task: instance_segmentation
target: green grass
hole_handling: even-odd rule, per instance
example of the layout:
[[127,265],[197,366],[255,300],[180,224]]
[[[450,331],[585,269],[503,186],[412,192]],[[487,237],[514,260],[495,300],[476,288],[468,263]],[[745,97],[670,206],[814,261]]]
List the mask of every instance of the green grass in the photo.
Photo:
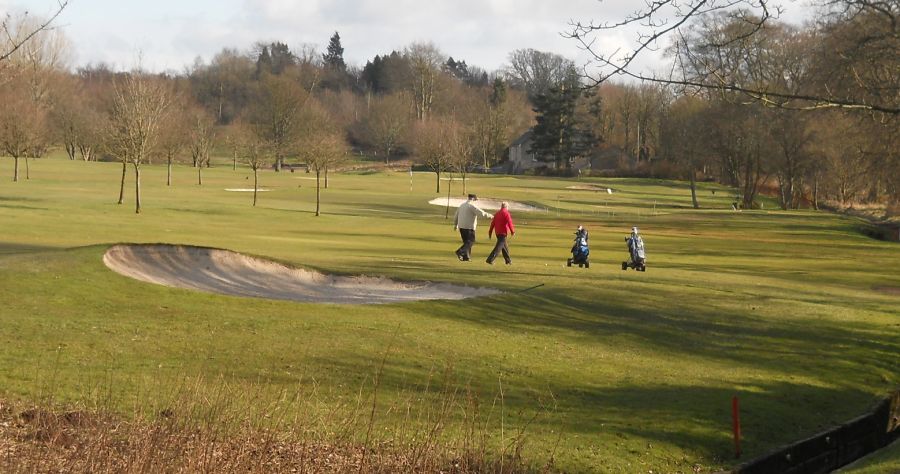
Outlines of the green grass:
[[[900,297],[883,288],[900,288],[899,245],[867,238],[858,220],[812,211],[780,212],[768,201],[764,210],[733,212],[728,188],[701,184],[701,210],[692,210],[686,183],[617,179],[581,180],[611,186],[615,194],[565,189],[577,182],[563,179],[472,175],[467,189],[482,196],[529,202],[544,211],[514,214],[518,232],[510,243],[514,264],[489,266],[481,262],[489,250],[485,226],[479,230],[474,262],[462,264],[452,255],[459,242],[441,207],[426,204],[436,196],[434,174],[416,173],[411,193],[408,173],[334,175],[323,197],[323,217],[314,217],[315,182],[306,173],[262,173],[259,207],[251,208],[251,194],[223,191],[253,185],[249,171],[223,165],[204,171],[204,186],[198,187],[193,169],[178,166],[173,187],[166,188],[164,166],[143,167],[143,214],[135,215],[131,187],[125,205],[117,205],[119,164],[72,162],[56,157],[31,163],[31,180],[12,183],[12,159],[0,162],[0,395],[25,400],[76,403],[102,396],[124,413],[188,376],[280,390],[316,386],[323,394],[322,410],[337,409],[373,389],[372,381],[383,358],[378,397],[380,407],[425,405],[440,395],[424,388],[450,372],[450,385],[470,388],[486,407],[503,395],[503,416],[487,428],[497,439],[527,425],[527,458],[540,466],[554,451],[556,467],[569,472],[688,472],[733,466],[730,427],[730,397],[741,397],[745,460],[859,415],[900,382]],[[500,288],[505,294],[471,300],[364,306],[295,303],[213,295],[140,283],[107,271],[100,259],[108,245],[119,242],[164,242],[225,248],[332,273],[382,275],[400,279],[442,281]],[[648,272],[620,271],[626,255],[624,239],[633,224],[642,228],[648,252]],[[576,225],[591,230],[591,269],[564,267]],[[379,411],[378,426],[402,424],[409,416],[385,409]],[[454,182],[453,195],[463,194],[460,183]]]
[[883,449],[854,463],[838,472],[845,474],[881,474],[896,473],[900,472],[900,441],[896,441]]

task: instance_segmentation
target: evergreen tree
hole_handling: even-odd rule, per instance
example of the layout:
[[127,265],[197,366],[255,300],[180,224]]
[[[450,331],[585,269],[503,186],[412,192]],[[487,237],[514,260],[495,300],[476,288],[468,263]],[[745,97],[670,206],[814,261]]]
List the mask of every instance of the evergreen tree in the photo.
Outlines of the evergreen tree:
[[340,71],[342,72],[346,70],[346,65],[343,58],[344,49],[341,44],[339,33],[336,31],[330,39],[327,49],[327,51],[323,56],[323,61],[326,66],[334,70]]
[[555,163],[556,170],[561,170],[564,164],[566,170],[571,169],[571,159],[586,155],[595,144],[596,140],[588,126],[581,121],[576,113],[576,106],[582,91],[577,73],[572,71],[565,79],[545,92],[537,95],[534,100],[534,110],[537,114],[535,126],[533,130],[531,150],[540,161]]
[[280,42],[273,42],[270,46],[270,52],[272,60],[272,73],[277,75],[294,66],[297,64],[296,58],[287,45]]
[[261,51],[257,59],[256,66],[256,74],[258,78],[264,72],[270,73],[272,69],[272,59],[268,51],[268,46],[263,46]]
[[445,71],[449,73],[453,77],[461,81],[466,82],[470,81],[470,75],[467,64],[464,60],[460,61],[457,61],[451,56],[447,61],[444,66]]
[[361,74],[363,79],[372,92],[379,94],[387,94],[403,88],[408,84],[410,67],[408,59],[396,51],[394,51],[389,55],[376,56],[372,61],[368,61]]
[[505,82],[500,78],[496,78],[493,83],[492,87],[492,91],[490,97],[490,103],[492,107],[496,108],[505,103],[507,95],[507,88]]
[[296,58],[285,43],[274,42],[267,45],[263,45],[256,64],[257,72],[258,77],[264,72],[276,75],[280,74],[285,70],[296,65]]

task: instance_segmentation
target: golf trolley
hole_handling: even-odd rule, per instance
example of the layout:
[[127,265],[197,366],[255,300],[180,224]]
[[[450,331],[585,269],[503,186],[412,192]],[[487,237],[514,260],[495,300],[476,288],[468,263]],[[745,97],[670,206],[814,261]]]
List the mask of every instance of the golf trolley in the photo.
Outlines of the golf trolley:
[[572,257],[567,259],[567,266],[570,267],[576,263],[579,267],[590,268],[589,256],[590,252],[588,244],[588,231],[581,226],[579,226],[575,233],[575,237],[573,246],[571,250]]
[[632,268],[638,271],[645,272],[646,270],[646,259],[643,240],[637,232],[637,228],[633,228],[632,236],[625,238],[629,252],[630,257],[630,261],[626,261],[622,262],[622,271]]

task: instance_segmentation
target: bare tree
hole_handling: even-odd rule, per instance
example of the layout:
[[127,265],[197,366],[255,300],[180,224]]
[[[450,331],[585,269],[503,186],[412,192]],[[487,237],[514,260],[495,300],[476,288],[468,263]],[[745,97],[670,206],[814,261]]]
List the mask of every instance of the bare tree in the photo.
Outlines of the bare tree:
[[668,110],[662,121],[661,147],[665,157],[675,163],[681,164],[689,178],[692,202],[694,209],[700,208],[696,188],[696,179],[706,146],[705,125],[709,119],[707,112],[708,103],[700,98],[689,96],[684,96],[675,101]]
[[409,110],[407,99],[400,94],[394,94],[389,96],[377,97],[372,104],[366,127],[369,135],[378,152],[383,153],[385,164],[389,163],[392,155],[396,150],[404,133],[409,126]]
[[331,119],[325,111],[319,107],[311,107],[307,114],[304,129],[298,144],[299,156],[316,175],[316,216],[320,216],[321,191],[322,187],[321,182],[323,174],[327,177],[328,170],[335,168],[339,163],[345,159],[348,153],[346,142],[341,134],[334,125]]
[[3,106],[0,110],[0,145],[5,153],[14,158],[14,172],[13,181],[19,181],[19,158],[25,158],[27,167],[27,157],[35,148],[44,146],[44,140],[46,140],[46,110],[29,97],[16,93],[14,86],[13,90],[6,91],[2,98]]
[[258,198],[259,180],[259,170],[265,167],[267,163],[270,151],[268,149],[266,141],[262,139],[257,135],[245,129],[233,129],[232,138],[237,145],[238,151],[253,172],[254,176],[253,207],[256,207]]
[[435,120],[425,123],[417,124],[415,138],[416,153],[421,161],[436,174],[436,192],[440,194],[440,174],[451,169],[452,159],[451,144],[446,120]]
[[[173,166],[178,157],[188,146],[191,137],[190,128],[191,124],[189,119],[182,109],[173,107],[169,112],[167,118],[161,127],[160,132],[159,149],[166,161],[166,185],[171,187]],[[176,98],[176,102],[180,101]]]
[[301,129],[301,123],[300,114],[310,95],[295,81],[283,76],[264,75],[259,84],[258,93],[258,99],[251,111],[249,120],[257,134],[262,138],[266,140],[275,158],[275,170],[280,171],[287,154],[294,146]]
[[442,65],[445,61],[445,56],[432,43],[414,43],[405,49],[405,55],[409,62],[411,70],[411,86],[416,117],[420,121],[425,121],[431,111],[435,96]]
[[539,51],[532,49],[519,49],[509,54],[509,64],[505,69],[505,75],[512,84],[525,90],[530,99],[546,93],[550,88],[558,86],[575,66],[571,60],[554,53]]
[[133,165],[135,176],[136,213],[141,213],[141,193],[140,176],[141,166],[158,145],[161,128],[166,117],[166,113],[171,101],[171,93],[163,82],[149,78],[139,72],[131,72],[123,81],[114,83],[114,95],[108,130],[108,149],[111,154],[119,158],[123,164],[123,172],[119,203],[123,202],[125,172],[128,162]]
[[455,121],[448,121],[446,130],[449,150],[450,169],[456,171],[460,175],[463,185],[463,194],[467,194],[467,183],[468,175],[472,168],[475,162],[475,139],[473,135],[472,130]]
[[197,168],[198,185],[202,185],[202,168],[210,166],[210,154],[215,138],[215,125],[213,120],[206,111],[198,110],[193,115],[191,119],[191,124],[189,140],[189,148],[192,158],[193,166]]
[[[728,58],[734,49],[756,42],[756,36],[763,34],[782,14],[782,8],[769,0],[659,0],[646,2],[631,14],[617,20],[601,22],[572,22],[566,36],[575,40],[592,56],[595,68],[586,73],[596,85],[616,76],[671,85],[684,88],[707,89],[738,93],[750,100],[773,106],[804,109],[821,108],[843,108],[876,111],[894,115],[900,114],[900,105],[897,98],[898,85],[895,73],[888,78],[877,75],[857,75],[854,81],[847,81],[848,88],[835,87],[838,83],[820,82],[816,88],[786,89],[775,83],[755,81],[753,77],[730,74],[723,70],[721,61],[706,62],[696,56],[698,45],[715,52],[708,57]],[[859,34],[848,48],[851,60],[873,57],[887,65],[879,70],[897,69],[899,39],[896,26],[900,23],[900,4],[894,1],[848,0],[819,0],[814,4],[825,10],[822,32],[831,34],[842,26],[864,21],[877,34]],[[640,59],[668,45],[674,45],[674,64],[667,74],[655,74],[647,72],[639,66]],[[719,31],[723,34],[713,41],[694,43],[685,40],[691,30],[717,16],[730,26]],[[603,42],[599,35],[623,31],[636,27],[637,33],[630,47],[608,52],[601,49]],[[888,87],[894,94],[873,95],[866,92],[881,87]],[[852,78],[852,68],[844,68],[846,78]]]
[[[46,102],[53,84],[68,67],[70,47],[68,40],[63,34],[61,30],[53,29],[45,29],[34,36],[9,57],[9,60],[16,69],[18,74],[27,81],[28,89],[34,101],[41,103]],[[40,28],[41,20],[26,17],[18,27],[27,31],[33,31]]]
[[779,184],[779,199],[782,210],[795,209],[799,207],[803,190],[803,179],[807,174],[810,167],[812,156],[809,149],[813,136],[807,123],[806,115],[786,110],[768,112],[769,133],[777,151],[771,157],[772,168]]
[[498,78],[494,81],[492,93],[480,106],[476,112],[471,132],[473,154],[476,154],[485,170],[502,159],[503,150],[508,146],[510,140],[511,120],[507,97],[508,93],[505,83]]
[[42,20],[33,20],[28,17],[27,13],[19,17],[14,17],[9,13],[5,13],[0,23],[0,79],[2,79],[2,74],[8,60],[37,36],[52,30],[52,24],[67,6],[69,0],[57,0],[53,9],[49,16]]

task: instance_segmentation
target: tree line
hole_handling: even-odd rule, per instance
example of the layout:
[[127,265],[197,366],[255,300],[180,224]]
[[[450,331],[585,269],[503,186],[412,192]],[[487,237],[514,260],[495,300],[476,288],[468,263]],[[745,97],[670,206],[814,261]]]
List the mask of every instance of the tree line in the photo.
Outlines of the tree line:
[[[68,43],[60,30],[47,28],[48,20],[6,17],[2,26],[7,35],[0,60],[0,147],[16,161],[14,180],[19,180],[19,159],[35,158],[43,156],[51,146],[62,146],[71,160],[111,159],[122,162],[121,203],[129,164],[135,176],[136,212],[140,212],[140,165],[156,161],[167,163],[169,186],[173,163],[186,162],[196,168],[198,184],[214,150],[250,167],[257,183],[260,169],[302,165],[323,181],[352,154],[391,163],[417,164],[435,172],[437,193],[441,191],[441,173],[490,169],[506,159],[509,143],[530,129],[530,151],[553,173],[571,173],[578,160],[592,163],[594,173],[686,179],[690,182],[696,207],[696,180],[714,180],[736,187],[741,206],[753,207],[760,192],[775,192],[785,210],[826,200],[842,203],[900,201],[900,137],[898,131],[898,41],[897,2],[826,1],[818,21],[804,26],[789,25],[749,9],[718,10],[715,2],[694,0],[692,4],[708,9],[669,41],[670,75],[640,82],[590,81],[572,61],[556,54],[528,49],[513,51],[502,69],[490,72],[449,56],[430,43],[418,43],[374,57],[361,67],[348,66],[337,31],[323,52],[308,44],[293,49],[280,42],[258,43],[244,51],[224,49],[208,60],[199,59],[182,73],[116,72],[102,64],[68,69]],[[583,40],[590,29],[573,32]],[[661,35],[645,31],[643,38]]]

